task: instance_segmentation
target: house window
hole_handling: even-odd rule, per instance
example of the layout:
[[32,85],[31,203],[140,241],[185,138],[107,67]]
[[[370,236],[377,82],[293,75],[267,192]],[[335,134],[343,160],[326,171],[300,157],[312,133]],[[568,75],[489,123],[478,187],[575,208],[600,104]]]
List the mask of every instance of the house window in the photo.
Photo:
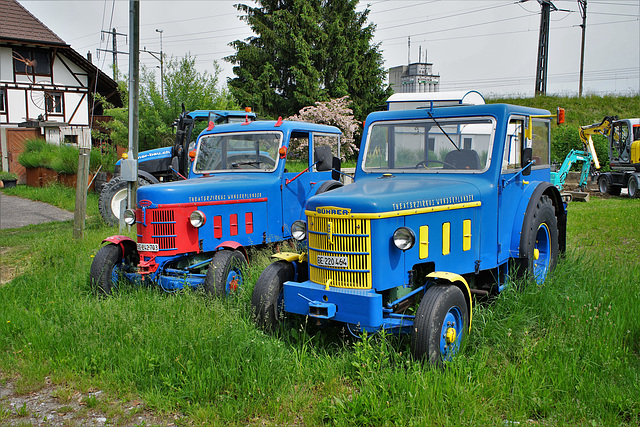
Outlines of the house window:
[[14,72],[18,74],[51,75],[51,56],[50,51],[38,49],[14,49],[13,52],[14,68]]
[[4,89],[0,89],[0,113],[6,113],[6,90]]
[[47,113],[55,115],[63,113],[63,100],[62,93],[58,92],[45,92],[45,101],[46,109]]
[[78,144],[78,135],[70,135],[66,134],[68,135],[64,135],[64,143],[76,145]]

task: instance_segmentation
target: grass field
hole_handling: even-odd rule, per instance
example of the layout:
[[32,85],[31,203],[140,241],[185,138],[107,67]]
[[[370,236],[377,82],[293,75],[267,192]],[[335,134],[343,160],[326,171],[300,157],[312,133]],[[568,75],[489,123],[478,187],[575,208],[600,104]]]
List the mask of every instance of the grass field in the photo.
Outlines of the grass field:
[[[139,399],[160,416],[181,415],[176,424],[287,425],[492,425],[536,424],[547,425],[639,425],[640,419],[640,328],[637,315],[640,305],[640,202],[623,197],[602,199],[593,196],[588,203],[572,203],[569,208],[568,253],[544,285],[509,289],[491,301],[479,302],[474,309],[472,331],[459,356],[442,370],[422,365],[409,358],[409,339],[379,335],[356,341],[341,328],[316,329],[304,324],[271,337],[254,328],[248,309],[253,284],[268,261],[268,251],[253,254],[248,284],[235,298],[215,301],[197,290],[166,294],[153,287],[124,287],[112,298],[98,298],[91,292],[87,281],[90,264],[104,237],[118,231],[100,224],[95,197],[89,198],[86,237],[81,241],[72,240],[72,222],[52,223],[0,232],[3,272],[13,269],[15,277],[0,288],[0,382],[15,376],[20,394],[43,388],[46,376],[66,389],[100,389],[106,392],[92,403],[115,421],[117,414],[108,410],[115,399]],[[73,196],[56,187],[55,193],[23,187],[5,192],[62,204]],[[0,425],[10,410],[0,402]]]

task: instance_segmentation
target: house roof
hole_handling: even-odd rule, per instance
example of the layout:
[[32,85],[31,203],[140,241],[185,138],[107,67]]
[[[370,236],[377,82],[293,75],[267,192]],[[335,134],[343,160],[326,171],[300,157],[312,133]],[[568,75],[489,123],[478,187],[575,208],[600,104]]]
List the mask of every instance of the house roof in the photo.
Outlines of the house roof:
[[69,46],[45,25],[15,0],[0,0],[0,40],[5,41],[17,41],[56,46]]
[[45,47],[56,48],[58,52],[63,53],[79,66],[93,76],[97,75],[98,82],[97,92],[105,96],[108,101],[116,106],[123,106],[117,89],[118,85],[114,80],[100,70],[82,55],[72,48],[37,18],[15,0],[0,0],[0,45],[33,45]]

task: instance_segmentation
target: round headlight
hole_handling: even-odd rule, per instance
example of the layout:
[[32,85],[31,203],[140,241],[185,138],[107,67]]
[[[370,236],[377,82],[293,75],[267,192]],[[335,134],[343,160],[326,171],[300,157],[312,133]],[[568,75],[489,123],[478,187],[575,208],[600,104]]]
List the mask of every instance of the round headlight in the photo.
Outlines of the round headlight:
[[136,220],[136,218],[135,211],[131,209],[126,209],[123,214],[124,220],[124,221],[127,225],[131,225],[135,224]]
[[292,236],[295,240],[300,241],[304,240],[306,238],[307,230],[306,222],[305,222],[301,220],[297,220],[292,224],[291,228],[291,232]]
[[396,247],[401,250],[405,251],[413,247],[415,243],[415,235],[413,231],[409,228],[405,227],[400,227],[394,232],[393,236],[393,240]]
[[203,212],[199,211],[200,210],[195,210],[190,214],[189,219],[189,220],[191,224],[194,228],[199,228],[204,225],[206,221],[206,217]]

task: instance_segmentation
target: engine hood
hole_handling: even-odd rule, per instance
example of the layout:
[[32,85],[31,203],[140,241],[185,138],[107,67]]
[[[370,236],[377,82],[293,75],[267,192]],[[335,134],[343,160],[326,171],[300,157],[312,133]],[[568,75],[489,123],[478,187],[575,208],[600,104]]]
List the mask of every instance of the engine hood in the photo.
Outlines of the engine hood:
[[207,177],[143,186],[138,188],[137,195],[138,206],[151,207],[160,207],[164,205],[187,204],[196,204],[210,202],[220,202],[236,200],[267,198],[267,188],[274,188],[274,184],[281,179],[275,174],[271,173],[226,173]]
[[[458,180],[454,177],[446,178],[435,177],[412,179],[405,176],[400,178],[392,177],[386,177],[362,179],[354,183],[310,198],[306,206],[306,210],[322,214],[329,214],[344,215],[349,213],[378,214],[433,207],[477,202],[481,200],[479,189],[474,185],[466,181]],[[336,213],[332,212],[332,208],[336,208]]]

